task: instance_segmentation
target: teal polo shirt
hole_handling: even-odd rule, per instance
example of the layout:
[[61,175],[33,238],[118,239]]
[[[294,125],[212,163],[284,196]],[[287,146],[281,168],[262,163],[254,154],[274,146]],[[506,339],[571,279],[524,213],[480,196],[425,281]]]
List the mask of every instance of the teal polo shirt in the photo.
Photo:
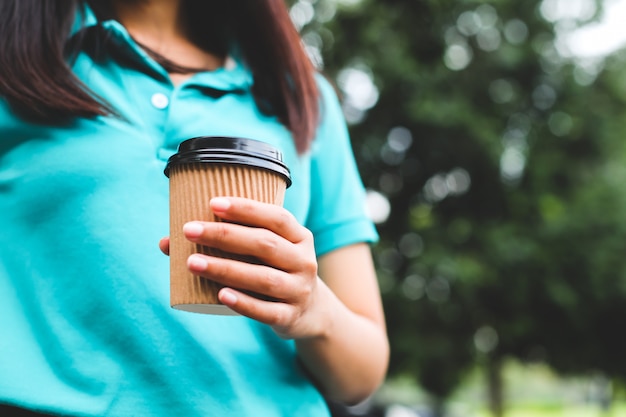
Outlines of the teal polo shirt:
[[213,316],[177,311],[169,307],[169,263],[156,244],[168,233],[168,180],[162,170],[183,139],[207,135],[235,135],[264,141],[282,150],[294,182],[287,192],[284,205],[314,234],[318,256],[351,243],[376,241],[376,231],[364,210],[364,190],[355,164],[340,107],[331,86],[320,76],[322,117],[311,151],[298,156],[290,133],[278,121],[259,112],[251,95],[252,75],[235,59],[219,70],[197,74],[180,85],[172,85],[165,71],[136,45],[118,21],[105,21],[98,26],[89,10],[76,30],[88,31],[90,41],[73,63],[73,69],[82,81],[114,107],[122,117],[80,119],[61,126],[33,125],[16,116],[0,98],[0,396],[0,402],[50,413],[86,416],[328,416],[324,400],[298,362],[293,341],[282,340],[267,326],[241,316]]

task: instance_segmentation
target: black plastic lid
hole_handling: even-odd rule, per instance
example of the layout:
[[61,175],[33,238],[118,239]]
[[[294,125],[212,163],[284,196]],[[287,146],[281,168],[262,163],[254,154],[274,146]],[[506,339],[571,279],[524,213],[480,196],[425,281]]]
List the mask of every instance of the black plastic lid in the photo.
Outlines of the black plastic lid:
[[288,188],[291,184],[290,171],[284,162],[280,151],[264,142],[250,139],[233,137],[215,137],[208,136],[192,138],[184,141],[179,145],[178,152],[169,158],[164,172],[169,178],[169,171],[171,166],[183,164],[196,163],[233,164],[251,166],[276,172],[284,178]]

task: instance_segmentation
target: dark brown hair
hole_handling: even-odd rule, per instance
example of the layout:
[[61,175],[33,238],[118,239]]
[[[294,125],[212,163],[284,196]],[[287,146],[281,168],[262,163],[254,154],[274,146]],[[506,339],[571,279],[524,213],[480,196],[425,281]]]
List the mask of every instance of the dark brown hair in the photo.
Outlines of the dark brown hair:
[[[275,116],[292,132],[298,151],[303,152],[307,149],[314,135],[319,116],[318,92],[314,77],[315,70],[302,47],[299,35],[290,18],[284,0],[187,0],[185,5],[189,8],[191,31],[195,41],[201,46],[219,53],[224,51],[226,39],[235,43],[254,77],[252,92],[261,111]],[[69,34],[76,17],[77,7],[84,1],[90,4],[98,17],[110,17],[111,9],[108,0],[1,0],[0,5],[0,95],[22,116],[35,121],[50,123],[75,117],[91,117],[115,113],[113,109],[92,94],[71,71],[67,60],[78,51],[79,44],[68,45]],[[212,28],[210,34],[203,28]]]

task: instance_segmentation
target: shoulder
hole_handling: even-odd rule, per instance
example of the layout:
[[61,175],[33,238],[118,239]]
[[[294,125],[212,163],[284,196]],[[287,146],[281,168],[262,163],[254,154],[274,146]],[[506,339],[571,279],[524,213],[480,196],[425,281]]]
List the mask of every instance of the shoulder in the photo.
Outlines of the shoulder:
[[323,136],[338,129],[342,131],[346,129],[346,124],[340,98],[340,92],[331,80],[326,76],[320,73],[316,73],[315,77],[318,89],[319,97],[319,113],[318,136]]
[[330,94],[336,97],[338,96],[338,91],[333,81],[326,75],[317,71],[314,76],[319,90],[321,95],[325,96]]
[[316,72],[315,79],[319,93],[320,104],[323,106],[331,105],[335,106],[339,106],[340,96],[340,92],[337,87],[332,80],[330,80],[328,76],[318,72]]

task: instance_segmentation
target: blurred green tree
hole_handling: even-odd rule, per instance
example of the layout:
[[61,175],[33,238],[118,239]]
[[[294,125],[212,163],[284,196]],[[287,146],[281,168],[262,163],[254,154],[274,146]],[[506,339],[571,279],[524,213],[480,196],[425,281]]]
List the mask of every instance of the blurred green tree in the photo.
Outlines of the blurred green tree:
[[[622,189],[626,177],[625,118],[626,84],[624,55],[617,54],[604,61],[581,63],[564,57],[555,46],[556,24],[546,18],[559,2],[547,0],[302,0],[292,2],[292,16],[301,29],[312,58],[339,87],[361,171],[380,220],[381,243],[375,249],[392,345],[390,376],[408,374],[433,395],[440,411],[466,371],[478,362],[485,366],[494,416],[503,415],[501,364],[505,357],[545,361],[561,372],[580,373],[598,369],[612,378],[626,378],[626,339],[621,336],[621,324],[626,314],[626,192]],[[602,7],[597,3],[593,12],[561,24],[575,25],[596,18]]]

